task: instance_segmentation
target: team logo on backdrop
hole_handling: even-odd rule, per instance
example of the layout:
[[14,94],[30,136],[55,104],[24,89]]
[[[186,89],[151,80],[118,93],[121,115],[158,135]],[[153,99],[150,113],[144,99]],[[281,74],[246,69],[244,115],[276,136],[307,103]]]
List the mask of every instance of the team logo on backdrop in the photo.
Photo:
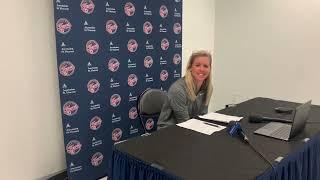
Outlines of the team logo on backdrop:
[[167,70],[162,70],[160,73],[160,80],[162,81],[166,81],[167,80],[169,75]]
[[94,154],[91,159],[91,164],[94,166],[99,166],[102,162],[104,157],[102,153],[98,152]]
[[69,141],[66,147],[67,154],[68,153],[72,155],[75,155],[80,152],[82,146],[80,142],[77,140],[73,140]]
[[60,18],[56,23],[56,28],[58,32],[62,34],[66,34],[70,32],[72,26],[70,22],[65,18]]
[[106,30],[109,34],[113,34],[117,32],[118,27],[117,23],[113,20],[108,20],[106,23]]
[[79,108],[79,107],[76,103],[72,101],[70,101],[66,102],[63,106],[63,113],[68,116],[72,116],[76,114]]
[[153,27],[151,23],[147,21],[143,24],[143,32],[146,34],[151,34],[153,29]]
[[173,30],[175,34],[180,34],[182,30],[181,24],[179,23],[175,23],[173,26]]
[[99,43],[98,45],[97,41],[93,40],[89,40],[88,42],[87,40],[86,46],[86,50],[89,54],[93,54],[92,55],[97,53],[99,49]]
[[87,88],[90,93],[95,93],[99,91],[100,85],[99,81],[95,79],[90,80],[87,84]]
[[137,50],[138,46],[138,44],[136,40],[132,39],[131,38],[128,42],[127,47],[130,52],[135,52]]
[[132,119],[136,119],[138,115],[137,108],[136,107],[132,107],[129,111],[129,118]]
[[120,64],[118,60],[115,58],[111,58],[108,63],[108,68],[110,71],[115,72],[119,69]]
[[92,0],[82,0],[80,6],[82,11],[87,14],[91,14],[94,10],[95,6]]
[[169,43],[168,39],[165,38],[161,40],[161,49],[163,50],[167,50],[169,47]]
[[162,5],[159,10],[159,13],[162,18],[166,18],[168,15],[168,10],[166,6],[164,5]]
[[153,58],[150,56],[146,56],[144,59],[144,65],[146,68],[150,68],[153,64]]
[[96,116],[94,117],[90,120],[90,129],[93,130],[97,130],[101,127],[102,121],[102,119],[100,117]]
[[177,65],[181,63],[182,59],[180,55],[181,54],[175,54],[173,58],[173,63]]
[[146,122],[145,126],[147,130],[151,130],[154,126],[154,120],[151,118],[149,118]]
[[119,94],[113,94],[110,99],[110,105],[114,107],[120,106],[119,105],[121,101],[121,98]]
[[64,61],[60,64],[59,69],[59,73],[63,76],[70,76],[74,73],[75,69],[75,66],[69,61]]
[[122,130],[119,128],[117,128],[113,130],[112,133],[112,140],[115,141],[119,141],[121,139],[122,135]]
[[124,7],[124,11],[127,16],[133,16],[135,13],[135,7],[131,2],[127,2]]
[[128,85],[132,87],[136,85],[138,80],[137,76],[134,74],[130,74],[128,77]]

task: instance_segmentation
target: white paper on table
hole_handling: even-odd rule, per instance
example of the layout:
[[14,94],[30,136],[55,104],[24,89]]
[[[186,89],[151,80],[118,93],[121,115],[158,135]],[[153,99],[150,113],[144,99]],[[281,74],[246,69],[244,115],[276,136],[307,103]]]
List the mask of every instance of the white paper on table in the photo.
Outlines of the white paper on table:
[[223,114],[213,112],[209,113],[198,117],[210,120],[218,121],[223,122],[229,123],[231,121],[239,121],[244,117],[232,116]]
[[195,131],[205,134],[210,135],[215,132],[219,131],[225,128],[225,126],[218,125],[216,124],[210,123],[195,119],[190,119],[190,120],[177,124],[178,126]]

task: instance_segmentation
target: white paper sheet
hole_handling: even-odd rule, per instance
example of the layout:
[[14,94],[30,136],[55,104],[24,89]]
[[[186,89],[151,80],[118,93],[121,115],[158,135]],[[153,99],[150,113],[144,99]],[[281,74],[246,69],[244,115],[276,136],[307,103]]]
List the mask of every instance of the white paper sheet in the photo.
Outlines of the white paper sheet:
[[221,114],[219,113],[212,112],[198,117],[203,118],[205,119],[217,121],[229,123],[231,121],[239,121],[244,117],[233,116]]
[[188,129],[192,130],[205,134],[210,135],[215,132],[219,131],[225,128],[225,126],[217,125],[218,124],[209,123],[199,120],[195,119],[191,119],[182,123],[176,124],[179,126]]

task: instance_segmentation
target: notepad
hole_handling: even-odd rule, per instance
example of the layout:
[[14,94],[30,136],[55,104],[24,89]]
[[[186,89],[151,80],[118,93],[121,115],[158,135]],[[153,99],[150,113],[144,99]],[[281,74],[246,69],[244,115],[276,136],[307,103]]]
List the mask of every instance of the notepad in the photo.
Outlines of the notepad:
[[223,114],[212,112],[201,116],[198,117],[205,119],[211,120],[218,121],[226,123],[229,123],[231,121],[239,121],[244,117],[232,116]]
[[177,126],[188,129],[205,134],[210,135],[215,132],[222,130],[226,127],[224,126],[219,125],[212,123],[210,123],[195,119],[190,119],[190,120],[177,124]]

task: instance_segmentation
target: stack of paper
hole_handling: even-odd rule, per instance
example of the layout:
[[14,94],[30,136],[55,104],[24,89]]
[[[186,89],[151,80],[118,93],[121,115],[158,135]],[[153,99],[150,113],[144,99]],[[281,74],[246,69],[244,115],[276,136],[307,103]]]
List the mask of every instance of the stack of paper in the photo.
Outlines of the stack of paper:
[[219,131],[225,128],[225,126],[218,125],[216,124],[210,123],[195,119],[191,119],[182,123],[176,124],[179,126],[188,129],[192,130],[205,134],[210,135],[215,132],[218,131]]
[[239,121],[244,117],[233,116],[221,114],[219,113],[212,112],[198,117],[210,120],[218,121],[228,123],[231,121]]

